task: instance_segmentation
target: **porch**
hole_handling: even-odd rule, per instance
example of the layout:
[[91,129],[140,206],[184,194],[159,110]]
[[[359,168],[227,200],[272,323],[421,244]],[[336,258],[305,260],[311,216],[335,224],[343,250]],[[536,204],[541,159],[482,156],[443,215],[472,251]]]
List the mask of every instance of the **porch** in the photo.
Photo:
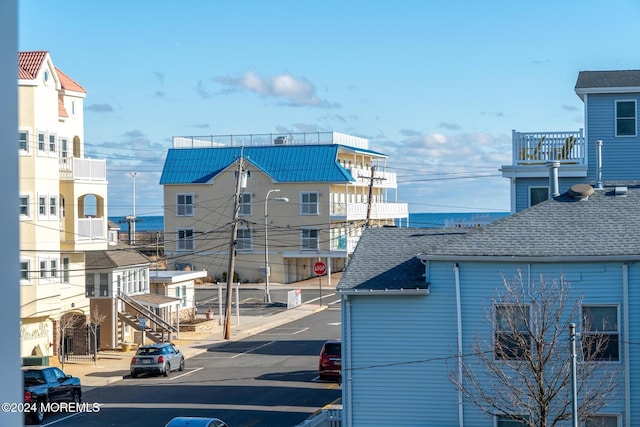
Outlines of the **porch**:
[[512,161],[513,166],[521,166],[540,165],[550,161],[557,161],[561,164],[586,165],[586,146],[583,129],[577,131],[528,132],[522,132],[512,131]]

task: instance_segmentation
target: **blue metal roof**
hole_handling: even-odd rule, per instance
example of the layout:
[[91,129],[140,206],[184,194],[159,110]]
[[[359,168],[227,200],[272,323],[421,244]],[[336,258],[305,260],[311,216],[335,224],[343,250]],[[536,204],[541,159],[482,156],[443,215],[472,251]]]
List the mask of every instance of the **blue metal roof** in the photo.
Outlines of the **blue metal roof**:
[[339,149],[352,149],[349,147],[334,144],[330,145],[300,145],[278,146],[198,148],[188,149],[169,149],[165,162],[160,180],[161,185],[170,184],[206,183],[236,161],[240,157],[242,149],[245,160],[261,170],[277,182],[328,182],[345,183],[354,181],[353,177],[337,161],[337,154]]

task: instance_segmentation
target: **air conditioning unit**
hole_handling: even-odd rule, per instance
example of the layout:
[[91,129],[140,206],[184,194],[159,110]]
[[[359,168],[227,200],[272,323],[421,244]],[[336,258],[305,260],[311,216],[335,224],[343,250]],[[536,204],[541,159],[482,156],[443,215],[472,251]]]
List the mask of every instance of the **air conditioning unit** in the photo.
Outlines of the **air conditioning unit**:
[[274,145],[287,145],[288,143],[288,137],[286,136],[279,136],[274,139]]

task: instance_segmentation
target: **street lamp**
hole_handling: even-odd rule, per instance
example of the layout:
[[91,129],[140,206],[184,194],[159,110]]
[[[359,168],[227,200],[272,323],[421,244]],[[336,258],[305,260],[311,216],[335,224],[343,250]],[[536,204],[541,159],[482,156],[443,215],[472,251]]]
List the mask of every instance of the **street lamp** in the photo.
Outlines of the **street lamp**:
[[130,172],[131,177],[132,175],[133,181],[133,213],[130,224],[130,229],[131,235],[130,242],[131,244],[135,244],[136,236],[135,224],[136,220],[136,190],[135,179],[137,175],[137,172]]
[[[265,286],[264,303],[270,303],[271,299],[269,291],[269,282],[270,270],[268,258],[268,252],[269,254],[268,245],[268,201],[269,195],[273,192],[280,192],[280,189],[272,189],[267,192],[265,199],[264,215],[265,221],[265,259],[264,263],[265,273]],[[277,197],[273,200],[281,202],[289,202],[289,199],[286,197]]]

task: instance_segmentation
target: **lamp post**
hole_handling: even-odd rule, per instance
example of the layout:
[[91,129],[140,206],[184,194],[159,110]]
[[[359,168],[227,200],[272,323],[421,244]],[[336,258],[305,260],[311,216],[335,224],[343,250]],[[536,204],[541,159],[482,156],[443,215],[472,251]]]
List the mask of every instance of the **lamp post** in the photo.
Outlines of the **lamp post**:
[[[265,221],[265,259],[264,263],[265,275],[265,286],[264,303],[270,303],[271,301],[269,286],[270,267],[269,266],[268,255],[269,251],[268,246],[268,201],[269,195],[273,192],[280,192],[280,189],[272,189],[267,192],[265,199],[264,215]],[[287,202],[290,200],[286,197],[277,197],[273,200],[281,202]]]
[[135,244],[136,236],[135,224],[136,220],[136,190],[135,179],[137,175],[137,172],[130,172],[131,177],[132,175],[133,181],[133,212],[130,224],[130,228],[131,234],[130,242],[131,244]]

